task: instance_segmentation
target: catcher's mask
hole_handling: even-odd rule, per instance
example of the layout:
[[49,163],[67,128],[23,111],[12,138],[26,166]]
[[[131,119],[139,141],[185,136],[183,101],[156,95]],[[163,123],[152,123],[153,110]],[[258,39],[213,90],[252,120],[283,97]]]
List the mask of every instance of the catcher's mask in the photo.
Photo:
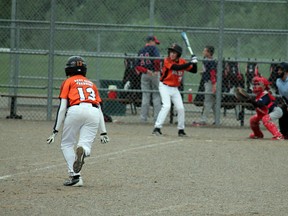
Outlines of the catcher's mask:
[[83,58],[79,56],[71,56],[68,60],[65,69],[66,76],[81,75],[86,76],[87,66]]
[[253,85],[253,93],[258,94],[262,93],[264,90],[268,90],[270,89],[269,87],[270,83],[266,78],[262,77],[254,77],[252,81]]
[[179,59],[182,54],[182,47],[175,43],[174,42],[171,46],[171,47],[168,48],[168,56],[169,56],[171,51],[173,51],[177,52],[177,56]]

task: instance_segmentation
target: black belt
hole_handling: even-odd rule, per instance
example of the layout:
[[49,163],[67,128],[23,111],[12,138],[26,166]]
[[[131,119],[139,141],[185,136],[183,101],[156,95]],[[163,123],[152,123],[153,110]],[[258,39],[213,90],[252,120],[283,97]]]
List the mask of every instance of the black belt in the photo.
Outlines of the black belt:
[[162,83],[165,85],[171,87],[178,87],[176,86],[171,86],[167,84],[166,85],[163,81]]
[[[99,105],[95,104],[92,104],[92,107],[99,108]],[[81,104],[80,103],[78,104],[73,105],[73,106],[77,106]]]

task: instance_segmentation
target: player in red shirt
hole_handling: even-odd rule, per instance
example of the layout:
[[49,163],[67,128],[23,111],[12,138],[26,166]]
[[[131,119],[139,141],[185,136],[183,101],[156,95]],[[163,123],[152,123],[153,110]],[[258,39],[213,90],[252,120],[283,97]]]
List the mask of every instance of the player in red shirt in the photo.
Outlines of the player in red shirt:
[[178,88],[180,85],[185,71],[191,72],[193,73],[197,73],[197,57],[193,55],[190,62],[186,62],[186,60],[181,57],[182,51],[182,47],[175,43],[170,47],[168,49],[168,57],[164,59],[164,62],[160,79],[159,87],[159,91],[161,96],[162,103],[162,107],[158,115],[157,120],[154,127],[153,134],[158,135],[162,135],[161,129],[169,111],[171,107],[171,101],[172,101],[177,111],[178,124],[177,129],[178,127],[178,135],[181,137],[186,136],[186,133],[184,132],[185,124],[185,112],[183,103],[181,95]]
[[[60,97],[60,103],[52,135],[47,140],[48,144],[53,143],[56,136],[64,120],[64,123],[61,144],[61,149],[68,168],[69,179],[64,182],[64,186],[83,186],[83,181],[80,174],[81,169],[84,162],[84,158],[90,156],[91,148],[96,136],[99,125],[100,127],[100,139],[102,143],[107,143],[110,139],[107,135],[103,114],[100,105],[101,99],[99,95],[98,90],[95,84],[85,77],[87,69],[84,59],[79,56],[73,56],[68,59],[65,70],[67,78],[61,85],[59,99]],[[77,145],[76,154],[73,147]]]

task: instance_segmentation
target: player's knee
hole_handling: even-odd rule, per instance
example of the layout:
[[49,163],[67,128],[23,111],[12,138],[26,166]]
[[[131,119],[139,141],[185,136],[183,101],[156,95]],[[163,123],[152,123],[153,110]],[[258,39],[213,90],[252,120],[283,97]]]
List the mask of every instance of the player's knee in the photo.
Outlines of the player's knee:
[[147,104],[151,103],[150,102],[150,97],[149,96],[147,97],[148,96],[143,96],[142,99],[142,103]]
[[178,113],[181,112],[185,112],[185,110],[183,106],[182,107],[178,107],[177,109]]
[[270,116],[269,115],[265,115],[262,119],[263,125],[267,125],[271,120]]
[[165,110],[170,110],[171,106],[172,105],[167,103],[168,104],[163,103],[165,104],[162,104],[162,108]]
[[250,119],[250,125],[251,127],[258,126],[259,125],[259,121],[258,117],[254,115],[254,117],[253,115]]

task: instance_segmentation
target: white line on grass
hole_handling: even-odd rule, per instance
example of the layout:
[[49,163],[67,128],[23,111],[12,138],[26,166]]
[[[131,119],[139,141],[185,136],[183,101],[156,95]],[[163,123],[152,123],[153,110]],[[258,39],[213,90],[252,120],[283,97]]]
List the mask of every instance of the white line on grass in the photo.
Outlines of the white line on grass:
[[[96,159],[104,157],[108,157],[110,156],[122,154],[128,152],[134,151],[135,150],[152,148],[164,145],[171,144],[175,144],[183,141],[182,139],[178,139],[176,140],[165,142],[140,146],[121,150],[120,151],[112,152],[100,155],[93,157],[89,157],[92,159]],[[13,174],[0,176],[0,180],[4,180],[15,176],[24,175],[37,172],[54,168],[65,165],[67,163],[60,163],[60,164],[48,166],[40,168],[36,168],[36,169],[24,172],[15,173]],[[97,162],[90,162],[92,161],[88,162],[91,164],[95,163]]]

